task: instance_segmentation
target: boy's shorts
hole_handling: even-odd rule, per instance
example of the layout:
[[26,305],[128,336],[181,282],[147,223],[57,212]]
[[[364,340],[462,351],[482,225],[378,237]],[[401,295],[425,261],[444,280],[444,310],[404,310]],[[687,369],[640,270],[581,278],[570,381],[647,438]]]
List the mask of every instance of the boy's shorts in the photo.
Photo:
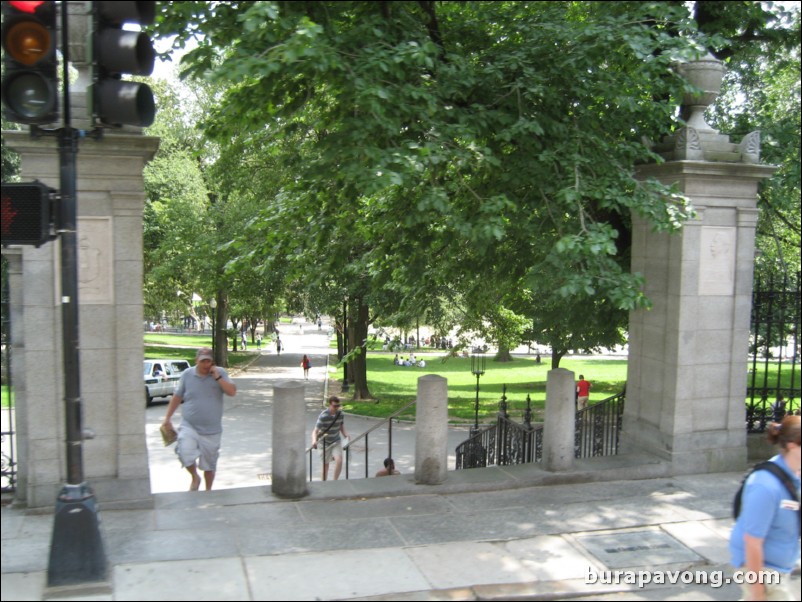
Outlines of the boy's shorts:
[[[343,453],[341,440],[337,440],[336,442],[325,445],[325,456],[323,459],[323,463],[330,463],[337,458],[341,458]],[[324,453],[324,447],[322,441],[317,444],[321,451],[321,457]]]

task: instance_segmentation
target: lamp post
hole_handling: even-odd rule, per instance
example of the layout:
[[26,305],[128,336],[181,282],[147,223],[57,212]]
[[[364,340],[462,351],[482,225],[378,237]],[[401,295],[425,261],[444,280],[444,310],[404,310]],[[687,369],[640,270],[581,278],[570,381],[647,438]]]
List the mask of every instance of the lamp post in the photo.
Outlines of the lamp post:
[[211,309],[212,331],[212,348],[214,360],[217,365],[216,344],[216,312],[217,304],[216,297],[212,297],[209,303]]
[[484,354],[475,352],[471,356],[471,373],[476,376],[476,389],[475,412],[475,423],[471,433],[472,435],[477,433],[479,429],[478,421],[479,401],[479,380],[485,371],[485,363],[486,359]]

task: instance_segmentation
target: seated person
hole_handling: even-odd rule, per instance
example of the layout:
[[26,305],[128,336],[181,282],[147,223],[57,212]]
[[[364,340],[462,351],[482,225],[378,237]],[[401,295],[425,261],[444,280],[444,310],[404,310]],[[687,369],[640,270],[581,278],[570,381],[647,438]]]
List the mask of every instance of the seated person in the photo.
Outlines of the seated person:
[[417,366],[421,368],[425,368],[426,364],[425,360],[422,359],[418,361]]
[[378,471],[375,475],[376,477],[389,476],[393,476],[398,475],[401,473],[395,469],[394,460],[391,458],[386,458],[384,461],[384,469]]
[[786,413],[786,403],[783,395],[779,395],[775,403],[773,403],[771,407],[772,413],[772,418],[774,422],[781,422],[784,417]]

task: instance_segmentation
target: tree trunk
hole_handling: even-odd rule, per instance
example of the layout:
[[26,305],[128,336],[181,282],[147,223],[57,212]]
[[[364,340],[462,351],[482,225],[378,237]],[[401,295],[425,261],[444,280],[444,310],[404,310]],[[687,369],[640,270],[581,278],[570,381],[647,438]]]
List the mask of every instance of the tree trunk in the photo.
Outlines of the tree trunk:
[[215,324],[214,328],[215,364],[225,368],[229,366],[228,365],[226,326],[228,318],[228,310],[227,297],[223,294],[217,293],[217,303]]
[[337,343],[337,358],[339,362],[342,358],[345,353],[345,340],[343,334],[343,324],[339,319],[335,319],[335,324]]
[[373,399],[368,388],[367,375],[367,365],[366,361],[369,311],[368,306],[363,303],[361,298],[355,300],[357,308],[356,315],[351,315],[349,334],[353,345],[352,349],[360,347],[362,352],[352,360],[349,374],[353,381],[353,400],[368,400]]
[[232,317],[230,318],[232,325],[232,329],[234,333],[232,344],[232,351],[235,352],[237,351],[237,347],[239,343],[239,334],[240,330],[238,326],[239,322],[236,318]]
[[[338,360],[341,360],[349,352],[348,329],[348,324],[349,326],[347,301],[343,301],[343,311],[341,332],[342,334],[341,339],[342,346]],[[349,379],[349,372],[348,363],[343,363],[343,391],[347,390]],[[340,342],[338,337],[338,346]]]
[[551,369],[555,369],[559,368],[559,364],[561,359],[566,353],[568,351],[561,351],[559,352],[553,349],[552,352],[552,356]]
[[513,361],[509,347],[500,345],[497,353],[493,361],[502,362],[509,362]]

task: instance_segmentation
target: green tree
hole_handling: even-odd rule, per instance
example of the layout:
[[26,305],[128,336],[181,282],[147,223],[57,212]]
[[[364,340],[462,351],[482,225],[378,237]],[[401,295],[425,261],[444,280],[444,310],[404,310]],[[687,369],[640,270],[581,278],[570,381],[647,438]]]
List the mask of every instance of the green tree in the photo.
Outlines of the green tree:
[[[331,282],[352,309],[352,349],[363,347],[369,321],[407,312],[423,298],[462,298],[468,319],[477,321],[489,288],[503,307],[503,292],[525,280],[547,307],[585,305],[571,313],[600,309],[599,323],[612,332],[605,307],[620,312],[647,305],[638,275],[628,273],[629,215],[634,210],[660,230],[676,230],[688,215],[686,200],[656,182],[637,182],[633,176],[635,163],[656,159],[641,139],[659,139],[678,125],[675,107],[685,84],[671,67],[673,62],[697,57],[706,43],[682,3],[474,2],[235,2],[164,3],[158,29],[176,36],[179,47],[193,37],[199,46],[184,57],[188,74],[213,82],[221,91],[203,124],[204,133],[219,144],[229,195],[248,194],[263,200],[258,213],[240,232],[240,253],[268,265],[285,256],[289,281]],[[359,354],[354,354],[355,383],[360,377]],[[359,384],[356,396],[369,396],[366,383]]]
[[[800,271],[800,249],[802,238],[800,211],[800,156],[802,124],[802,107],[800,103],[800,9],[797,4],[786,11],[778,4],[768,7],[761,3],[731,3],[748,5],[748,17],[736,19],[728,3],[700,2],[699,7],[701,25],[711,32],[726,35],[728,42],[712,49],[728,63],[722,93],[713,108],[711,123],[737,140],[753,131],[761,131],[761,161],[779,167],[773,177],[764,183],[759,190],[758,205],[760,209],[756,243],[759,253],[756,262],[756,274],[765,281],[772,278],[777,282]],[[773,26],[767,29],[758,27],[759,23],[768,21]]]

